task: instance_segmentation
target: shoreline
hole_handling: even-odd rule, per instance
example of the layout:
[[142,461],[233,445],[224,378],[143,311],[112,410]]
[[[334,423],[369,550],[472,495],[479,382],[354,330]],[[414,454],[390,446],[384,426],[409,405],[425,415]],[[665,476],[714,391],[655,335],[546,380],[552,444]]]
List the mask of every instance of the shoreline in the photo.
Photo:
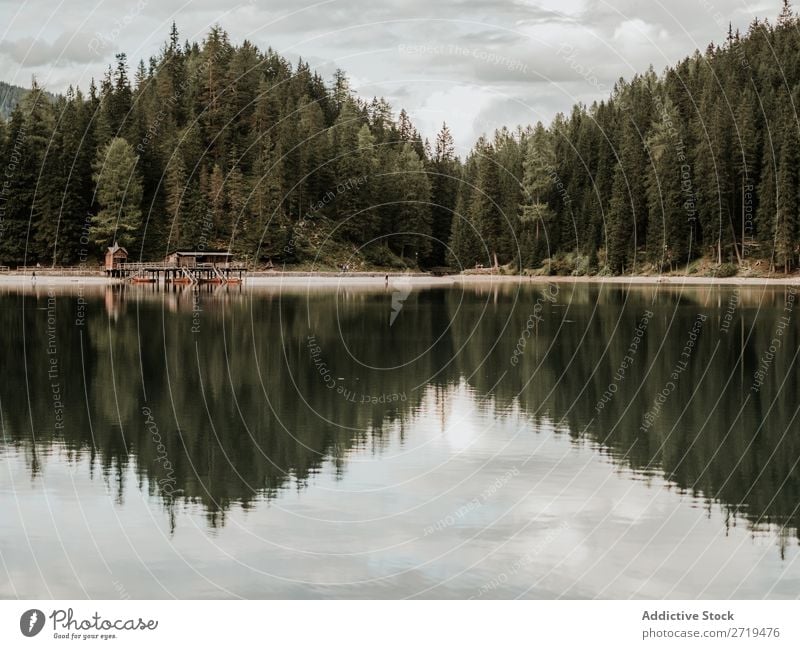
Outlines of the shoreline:
[[[259,272],[246,277],[243,287],[291,287],[372,286],[385,285],[388,274],[389,284],[395,284],[399,280],[417,286],[445,286],[465,284],[549,284],[585,284],[703,286],[779,286],[800,285],[800,276],[790,277],[732,277],[722,278],[687,276],[549,276],[468,274],[437,276],[420,273],[355,272],[345,274],[330,272],[291,271]],[[124,280],[93,274],[82,275],[59,273],[50,274],[46,271],[38,271],[35,279],[29,274],[0,274],[0,286],[49,286],[88,285],[99,286],[125,284]]]

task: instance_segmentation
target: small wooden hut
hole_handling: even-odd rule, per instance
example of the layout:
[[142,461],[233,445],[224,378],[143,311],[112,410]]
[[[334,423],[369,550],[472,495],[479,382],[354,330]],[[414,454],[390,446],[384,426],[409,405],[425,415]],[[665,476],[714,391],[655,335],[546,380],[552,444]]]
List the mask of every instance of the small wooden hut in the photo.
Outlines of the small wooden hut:
[[107,248],[105,256],[105,271],[111,271],[119,269],[120,265],[127,262],[128,257],[128,253],[126,249],[120,246],[115,242],[113,246]]

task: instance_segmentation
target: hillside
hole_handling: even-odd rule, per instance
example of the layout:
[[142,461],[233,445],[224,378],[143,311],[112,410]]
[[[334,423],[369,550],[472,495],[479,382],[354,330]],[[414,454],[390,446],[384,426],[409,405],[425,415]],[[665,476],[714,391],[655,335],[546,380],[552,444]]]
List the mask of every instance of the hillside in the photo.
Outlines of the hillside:
[[358,98],[341,70],[328,84],[302,61],[293,65],[270,49],[263,51],[248,42],[233,46],[222,28],[214,27],[202,43],[180,43],[175,27],[159,55],[131,73],[124,53],[97,86],[44,102],[36,85],[0,129],[5,159],[19,159],[3,197],[0,263],[73,263],[95,258],[105,244],[117,239],[144,258],[156,258],[175,247],[229,248],[251,263],[370,267],[493,266],[555,274],[698,272],[704,274],[794,272],[800,253],[800,184],[797,103],[800,98],[800,26],[787,1],[775,24],[755,19],[745,34],[730,31],[721,45],[712,44],[659,74],[649,68],[629,81],[619,80],[609,98],[555,117],[551,123],[503,129],[480,139],[462,164],[445,125],[433,146],[422,140],[404,111],[395,114],[385,100]]
[[[431,156],[404,111],[395,116],[382,98],[367,102],[355,96],[341,71],[329,86],[301,60],[294,66],[271,50],[262,51],[246,41],[235,47],[221,28],[214,27],[202,43],[180,44],[175,27],[159,56],[137,66],[131,83],[127,59],[122,53],[101,81],[84,92],[72,89],[52,102],[39,100],[41,92],[35,85],[0,131],[6,157],[18,159],[4,202],[0,261],[6,264],[33,262],[67,264],[96,258],[103,246],[116,239],[142,257],[158,258],[171,248],[229,248],[251,262],[390,265],[443,264],[444,244],[432,245],[432,235],[446,243],[452,214],[430,206],[431,193],[439,193],[443,176],[458,174],[451,138],[445,127]],[[395,231],[409,233],[387,238],[380,235]]]
[[481,140],[467,159],[458,209],[467,219],[454,221],[452,245],[455,259],[487,258],[486,250],[496,250],[500,259],[551,274],[694,272],[713,274],[791,272],[797,268],[800,245],[800,191],[797,105],[800,98],[800,26],[787,1],[776,23],[754,19],[745,35],[730,30],[722,45],[710,44],[703,53],[696,52],[658,76],[651,68],[629,81],[619,80],[610,97],[589,107],[576,105],[569,115],[557,115],[551,125],[495,133],[493,138]]
[[8,119],[11,113],[28,91],[17,86],[13,86],[7,83],[0,81],[0,116],[4,119]]

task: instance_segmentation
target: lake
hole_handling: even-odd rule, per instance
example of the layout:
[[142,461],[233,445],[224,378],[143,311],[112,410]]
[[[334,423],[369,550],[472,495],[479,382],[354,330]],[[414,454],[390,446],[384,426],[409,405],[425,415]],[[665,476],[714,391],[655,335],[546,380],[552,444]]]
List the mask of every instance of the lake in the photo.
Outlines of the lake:
[[798,327],[794,288],[519,282],[424,286],[395,279],[388,286],[256,287],[49,286],[45,277],[33,287],[0,286],[0,367],[0,598],[763,598],[796,598],[799,592],[800,466]]

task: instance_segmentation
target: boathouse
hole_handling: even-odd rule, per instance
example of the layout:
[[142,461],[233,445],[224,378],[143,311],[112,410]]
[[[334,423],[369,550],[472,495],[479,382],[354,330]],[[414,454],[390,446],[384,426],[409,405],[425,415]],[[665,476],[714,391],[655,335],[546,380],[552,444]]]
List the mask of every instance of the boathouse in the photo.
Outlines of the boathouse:
[[107,248],[105,256],[105,271],[112,271],[120,269],[121,265],[127,262],[128,256],[127,250],[114,242],[113,246]]
[[176,251],[165,257],[165,264],[175,267],[184,268],[209,267],[225,267],[230,266],[233,258],[232,253],[226,252],[192,251]]
[[[163,262],[143,262],[129,263],[121,258],[118,262],[112,255],[111,247],[106,257],[106,273],[112,277],[121,277],[135,283],[158,283],[162,281],[166,283],[193,284],[209,283],[224,284],[242,282],[247,271],[243,264],[234,262],[232,253],[224,252],[192,251],[176,251],[166,256]],[[120,249],[127,259],[127,252],[120,248],[113,253],[119,254]],[[109,267],[110,262],[113,266]]]

